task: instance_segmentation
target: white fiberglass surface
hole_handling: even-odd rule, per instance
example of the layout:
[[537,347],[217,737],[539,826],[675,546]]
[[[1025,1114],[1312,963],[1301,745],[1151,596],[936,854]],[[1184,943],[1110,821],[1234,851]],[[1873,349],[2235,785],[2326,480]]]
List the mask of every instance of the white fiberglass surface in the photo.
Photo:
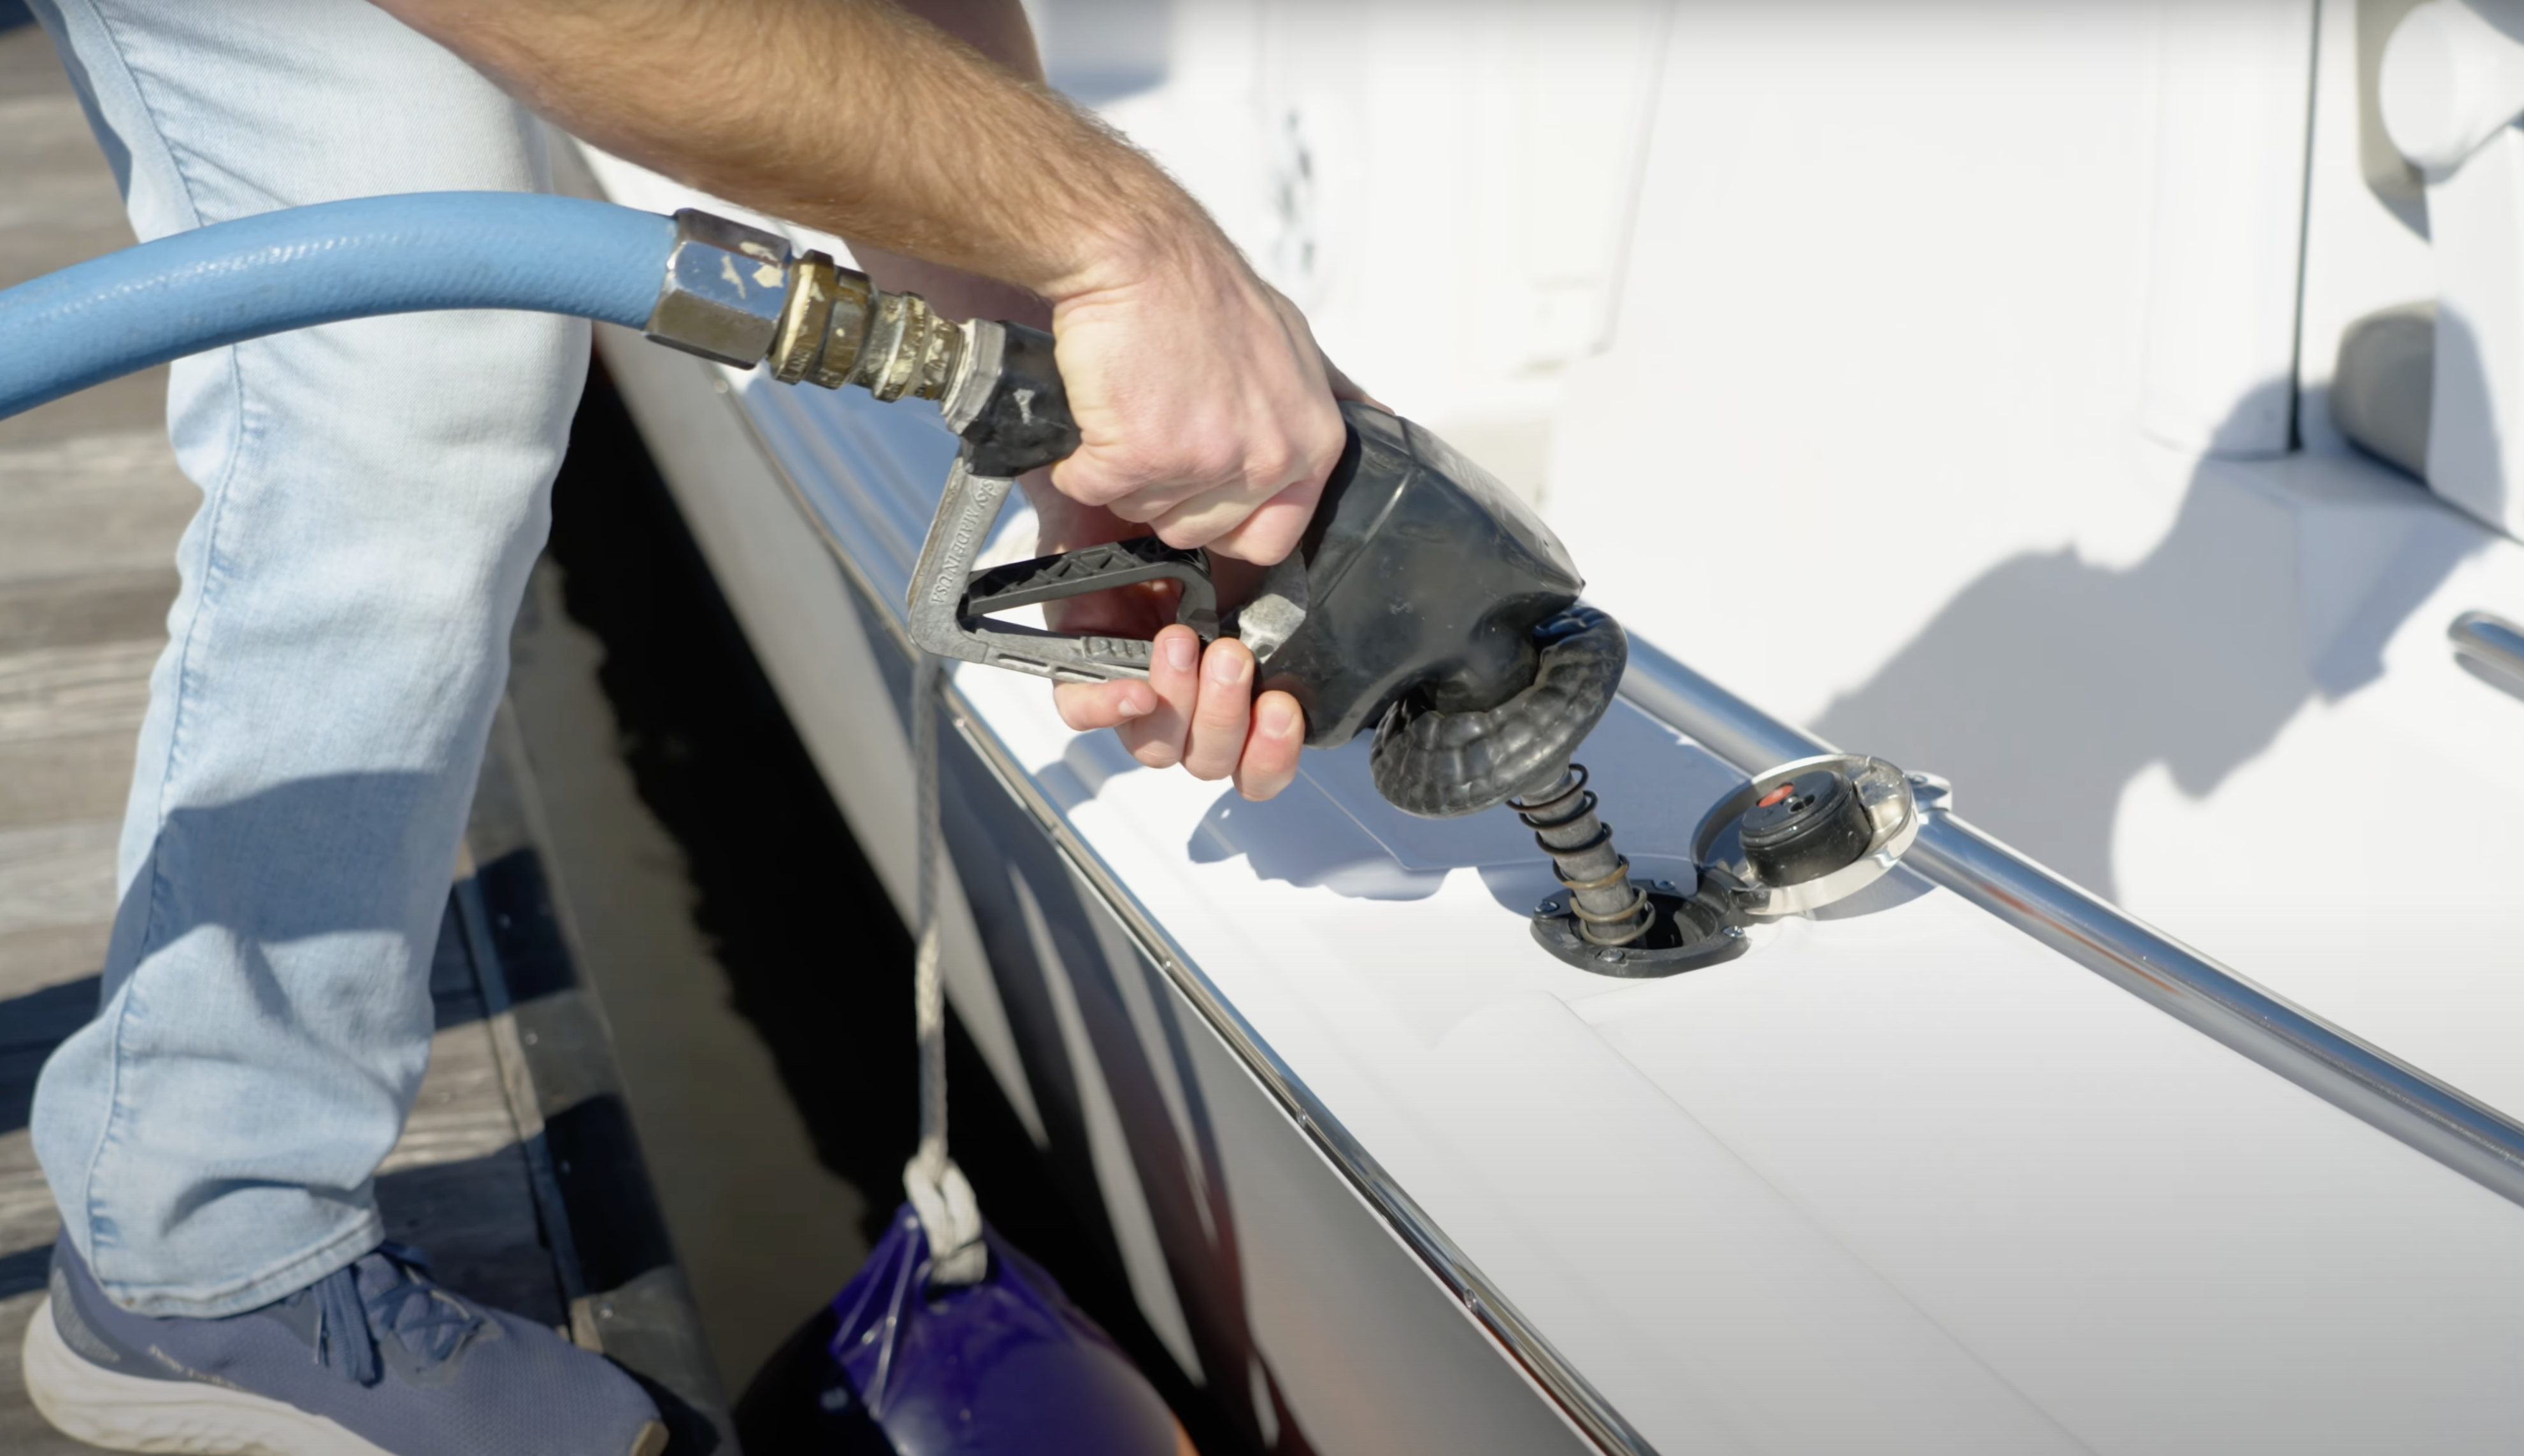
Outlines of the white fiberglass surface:
[[2435,296],[2423,204],[2377,190],[2370,79],[2392,8],[2340,0],[1854,4],[1311,5],[1214,0],[1172,6],[1169,62],[1104,110],[1198,192],[1356,379],[1532,494],[1588,577],[1593,600],[1732,690],[1842,746],[1953,778],[1962,813],[2066,875],[2472,1095],[2524,1117],[2524,908],[2511,825],[2524,815],[2524,705],[2466,674],[2446,645],[2447,623],[2475,608],[2524,621],[2524,549],[2342,441],[2326,398],[2342,332],[2365,313]]
[[2414,174],[2398,202],[2374,182],[2371,76],[2391,9],[2342,0],[1857,4],[1312,5],[1213,0],[1170,6],[1168,61],[1103,109],[1197,191],[1356,379],[1533,495],[1610,610],[1733,690],[1841,745],[1953,778],[1964,813],[2046,863],[2472,1095],[2524,1116],[2524,912],[2510,826],[2524,811],[2523,705],[2465,674],[2446,646],[2447,623],[2475,608],[2524,621],[2524,549],[2343,442],[2326,391],[2344,329],[2369,311],[2433,297],[2437,281]]
[[[2247,1435],[2305,1449],[2370,1448],[2431,1421],[2448,1448],[2505,1438],[2498,1371],[2524,1350],[2524,1273],[2504,1269],[2520,1224],[2516,1209],[2154,1011],[1941,892],[1860,918],[1778,925],[1742,960],[1669,981],[1624,983],[1562,967],[1526,938],[1530,858],[1504,813],[1447,826],[1403,820],[1364,789],[1360,747],[1309,757],[1305,781],[1271,804],[1132,763],[1107,742],[1061,729],[1037,682],[966,669],[961,689],[1083,836],[1251,1026],[1501,1287],[1652,1440],[1696,1433],[1749,1449],[1905,1444],[1945,1449],[2215,1449]],[[1649,852],[1676,845],[1731,774],[1625,705],[1587,749],[1625,840]]]
[[[2438,1449],[2495,1448],[2508,1436],[2500,1374],[2524,1354],[2524,1274],[2507,1255],[2524,1224],[2519,1210],[2112,988],[1947,894],[1913,883],[1875,914],[1765,928],[1742,960],[1668,981],[1626,983],[1567,968],[1530,944],[1523,917],[1550,886],[1548,869],[1505,811],[1439,823],[1400,815],[1372,792],[1362,744],[1307,755],[1299,784],[1269,803],[1131,760],[1108,736],[1070,733],[1038,679],[964,667],[956,680],[981,721],[1232,1007],[1578,1370],[1657,1444],[1726,1449],[2220,1450],[2247,1436],[2306,1450],[2367,1449],[2428,1422]],[[943,478],[947,441],[917,413],[741,379],[738,392],[811,504],[888,493],[890,514],[917,515],[939,482],[910,473],[819,483],[806,474],[833,458],[912,461]],[[1623,845],[1643,872],[1680,876],[1699,815],[1740,778],[1699,748],[1623,703],[1582,751]],[[838,443],[791,456],[779,442],[812,431]],[[889,597],[902,580],[872,558],[859,565]]]
[[[2428,243],[2364,179],[2354,7],[2035,4],[1675,8],[1609,0],[1578,7],[1150,5],[1130,66],[1098,67],[1092,0],[1053,0],[1041,19],[1106,111],[1186,178],[1363,382],[1534,494],[1587,574],[1593,599],[1730,688],[1842,745],[1953,778],[1963,813],[2048,864],[2476,1098],[2524,1117],[2524,913],[2510,825],[2524,809],[2523,705],[2463,672],[2445,643],[2446,623],[2474,608],[2524,620],[2524,550],[2341,442],[2323,398],[2341,330],[2364,312],[2430,294]],[[776,389],[751,396],[755,423],[864,571],[898,582],[926,524],[918,502],[863,482],[930,477],[948,450],[936,432],[869,426]],[[2237,422],[2298,384],[2293,454],[2213,460],[2219,399]],[[601,157],[607,189],[639,206],[720,205]],[[2221,59],[2244,9],[2254,24],[2309,32],[2313,54],[2247,36],[2251,86]],[[2196,198],[2195,152],[2254,183]],[[2270,292],[2302,300],[2292,346],[2271,345]],[[2174,430],[2162,405],[2178,395],[2202,430]],[[1548,179],[1548,207],[1497,175]]]
[[[1606,607],[1734,690],[1837,744],[1953,778],[1960,811],[2029,853],[2284,995],[2512,1115],[2524,1115],[2524,898],[2514,894],[2524,706],[2464,673],[2446,644],[2448,622],[2473,608],[2524,620],[2524,550],[2340,440],[2325,396],[2343,330],[2365,312],[2434,296],[2428,241],[2377,196],[2360,168],[2357,7],[2187,6],[2300,25],[2294,130],[2258,125],[2251,74],[2217,69],[2219,115],[2181,106],[2181,6],[1976,7],[1968,41],[1930,6],[1837,7],[1827,26],[1788,7],[1681,10],[1637,206],[1637,244],[1614,341],[1565,372],[1544,505]],[[2219,439],[2294,400],[2295,427],[2219,458]],[[2218,164],[2217,207],[2178,209],[2183,161]],[[2275,361],[2214,397],[2193,370],[2258,352]],[[2267,290],[2302,281],[2292,335],[2268,347]],[[2267,256],[2209,287],[2197,269],[2257,237]],[[2197,430],[2170,429],[2164,400],[2189,389]],[[1785,552],[1800,565],[1795,590],[1776,590]],[[1642,460],[1640,420],[1664,449]]]

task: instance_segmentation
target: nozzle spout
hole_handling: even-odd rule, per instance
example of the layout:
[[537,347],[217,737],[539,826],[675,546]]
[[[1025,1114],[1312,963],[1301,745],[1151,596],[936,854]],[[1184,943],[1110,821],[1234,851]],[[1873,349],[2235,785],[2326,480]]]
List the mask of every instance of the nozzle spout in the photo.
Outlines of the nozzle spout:
[[1546,790],[1507,801],[1535,833],[1536,844],[1553,858],[1556,874],[1569,893],[1579,935],[1591,945],[1610,947],[1627,946],[1647,936],[1657,914],[1646,891],[1631,882],[1629,862],[1613,846],[1611,828],[1597,817],[1597,797],[1585,788],[1587,773],[1582,765],[1571,763]]

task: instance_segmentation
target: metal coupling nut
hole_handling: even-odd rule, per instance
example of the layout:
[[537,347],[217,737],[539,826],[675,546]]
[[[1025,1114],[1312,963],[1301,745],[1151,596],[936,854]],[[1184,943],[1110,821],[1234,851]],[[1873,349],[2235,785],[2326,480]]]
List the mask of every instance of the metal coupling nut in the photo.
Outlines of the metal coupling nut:
[[873,290],[865,274],[837,267],[829,255],[809,251],[792,267],[790,294],[770,356],[774,377],[788,385],[807,381],[836,390],[846,383],[866,339]]
[[888,403],[905,396],[942,401],[965,350],[966,327],[943,318],[918,295],[875,291],[864,274],[837,267],[827,255],[809,252],[795,264],[786,308],[779,319],[770,352],[773,375],[785,383],[810,382],[832,389],[857,384]]
[[644,331],[649,339],[720,363],[749,367],[762,361],[775,344],[789,296],[790,247],[781,237],[690,208],[675,213],[676,238],[658,296]]
[[962,347],[964,329],[940,315],[918,294],[877,294],[866,344],[847,381],[867,387],[879,400],[890,402],[908,394],[927,400],[943,400]]

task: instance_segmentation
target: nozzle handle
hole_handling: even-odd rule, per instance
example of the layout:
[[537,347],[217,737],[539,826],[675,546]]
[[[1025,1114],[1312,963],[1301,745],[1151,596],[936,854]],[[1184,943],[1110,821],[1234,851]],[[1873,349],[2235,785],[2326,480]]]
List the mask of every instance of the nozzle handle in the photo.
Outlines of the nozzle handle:
[[1064,459],[1076,451],[1082,438],[1070,409],[1051,335],[1021,324],[977,319],[962,326],[961,346],[942,408],[944,422],[962,439],[967,468],[976,475],[1011,477]]
[[1205,643],[1219,636],[1217,598],[1206,552],[1172,548],[1153,536],[1107,543],[976,572],[972,566],[1019,473],[1066,459],[1080,443],[1049,334],[1019,324],[979,320],[966,324],[941,406],[946,424],[964,441],[915,569],[909,611],[913,641],[926,651],[1067,682],[1146,676],[1151,646],[1146,640],[1047,632],[990,619],[991,613],[1167,578],[1182,586],[1176,621],[1192,626]]
[[909,632],[916,646],[931,653],[1061,681],[1091,682],[1147,675],[1152,643],[1141,639],[1049,632],[989,618],[987,612],[1168,577],[1185,585],[1178,617],[1209,639],[1217,632],[1216,599],[1205,552],[1175,550],[1152,538],[1117,542],[976,573],[972,566],[1014,483],[1012,476],[985,476],[972,470],[969,447],[954,462],[914,572],[907,607]]
[[1206,552],[1174,548],[1153,537],[1140,537],[1019,561],[975,574],[969,580],[961,614],[969,619],[1031,605],[1044,604],[1124,586],[1162,580],[1175,580],[1182,589],[1175,620],[1193,627],[1205,643],[1217,637],[1220,619]]

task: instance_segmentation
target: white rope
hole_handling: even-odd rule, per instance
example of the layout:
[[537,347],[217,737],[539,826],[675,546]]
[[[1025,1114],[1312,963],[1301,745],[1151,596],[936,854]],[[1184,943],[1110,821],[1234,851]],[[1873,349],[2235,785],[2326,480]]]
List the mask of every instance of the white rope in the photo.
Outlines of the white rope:
[[944,682],[943,659],[924,652],[916,655],[912,683],[910,730],[915,766],[916,868],[915,1023],[919,1062],[919,1145],[903,1172],[905,1190],[921,1221],[931,1252],[930,1283],[958,1286],[978,1282],[988,1270],[981,1218],[973,1189],[946,1151],[947,1121],[944,994],[940,966],[940,908],[944,844],[940,802],[939,705]]

